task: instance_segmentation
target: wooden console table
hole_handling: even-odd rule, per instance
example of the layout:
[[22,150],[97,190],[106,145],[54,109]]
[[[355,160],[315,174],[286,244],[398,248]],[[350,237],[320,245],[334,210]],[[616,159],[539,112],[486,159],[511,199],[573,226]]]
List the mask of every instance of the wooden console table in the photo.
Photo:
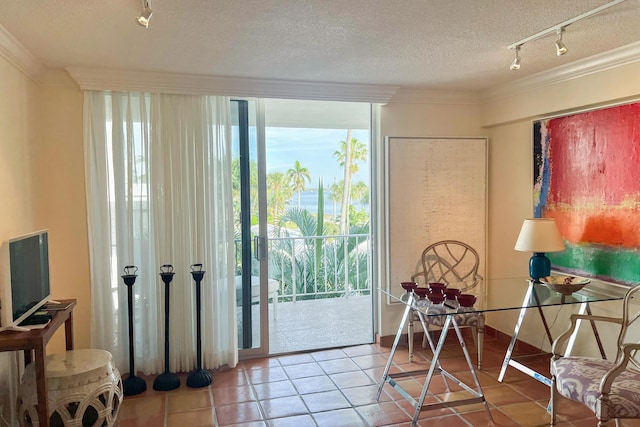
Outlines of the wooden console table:
[[74,347],[73,338],[73,320],[72,311],[76,304],[75,298],[68,300],[58,300],[61,304],[68,305],[67,309],[50,311],[53,318],[44,328],[21,332],[15,331],[5,331],[0,333],[0,351],[24,351],[25,365],[34,360],[37,386],[38,409],[39,426],[44,427],[49,427],[47,389],[45,367],[46,345],[64,322],[66,349],[71,351]]

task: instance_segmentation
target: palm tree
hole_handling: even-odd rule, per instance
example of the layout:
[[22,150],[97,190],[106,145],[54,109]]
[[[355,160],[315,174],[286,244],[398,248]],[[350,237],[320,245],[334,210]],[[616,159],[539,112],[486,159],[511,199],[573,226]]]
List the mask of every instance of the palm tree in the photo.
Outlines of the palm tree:
[[367,205],[369,201],[369,188],[363,181],[359,181],[352,185],[351,195],[353,201],[359,202],[364,205]]
[[267,175],[267,197],[268,215],[271,218],[270,223],[277,223],[280,213],[284,211],[287,201],[292,197],[292,191],[289,179],[287,177],[283,172],[274,172]]
[[340,141],[340,150],[335,152],[334,155],[337,159],[340,165],[344,167],[344,181],[340,220],[340,229],[342,234],[346,234],[349,228],[349,218],[348,207],[350,203],[351,185],[351,180],[353,176],[358,170],[357,162],[366,160],[367,156],[367,148],[365,144],[352,137],[352,130],[348,128],[346,141]]
[[334,182],[329,188],[329,194],[328,198],[333,204],[333,213],[334,219],[336,216],[336,204],[341,203],[342,197],[342,193],[344,185],[344,181],[339,181],[338,183]]
[[301,165],[300,161],[296,160],[294,168],[289,169],[287,172],[287,176],[291,183],[293,187],[293,191],[298,193],[298,208],[300,208],[301,192],[305,190],[307,182],[310,182],[310,177],[309,170]]
[[340,165],[344,167],[344,174],[340,220],[340,230],[341,234],[345,234],[349,227],[348,216],[348,211],[350,192],[350,182],[351,176],[350,171],[351,161],[351,150],[352,130],[348,128],[346,140],[341,142],[340,151],[334,152],[334,156],[336,156]]

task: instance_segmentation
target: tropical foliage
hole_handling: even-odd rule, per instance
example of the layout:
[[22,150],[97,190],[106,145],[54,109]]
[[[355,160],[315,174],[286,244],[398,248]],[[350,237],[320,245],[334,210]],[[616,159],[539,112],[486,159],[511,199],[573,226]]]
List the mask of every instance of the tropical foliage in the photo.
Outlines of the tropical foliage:
[[[365,144],[352,137],[349,129],[346,140],[340,142],[340,149],[334,152],[334,156],[344,171],[344,179],[328,187],[328,198],[333,204],[332,215],[324,216],[324,188],[322,178],[318,182],[317,193],[318,197],[317,210],[313,213],[301,207],[301,193],[306,190],[311,178],[310,171],[298,160],[285,172],[277,171],[267,174],[267,219],[276,231],[269,238],[269,275],[282,281],[282,299],[297,299],[324,298],[368,292],[369,216],[367,210],[369,190],[363,181],[354,182],[353,178],[359,170],[358,163],[367,160],[367,149]],[[252,218],[257,218],[257,167],[253,161],[250,166],[251,206]],[[239,164],[234,159],[233,182],[234,200],[240,200]],[[297,207],[286,206],[297,194]],[[357,202],[361,208],[357,209],[351,202]],[[335,211],[340,203],[340,215]],[[237,213],[240,206],[234,206]]]
[[[316,299],[367,293],[369,289],[367,280],[368,274],[368,224],[354,226],[349,235],[339,236],[326,236],[319,232],[322,228],[314,216],[305,209],[290,208],[282,218],[282,223],[288,226],[281,228],[280,238],[270,238],[270,275],[282,281],[284,299]],[[300,235],[291,236],[292,225]]]
[[276,223],[284,212],[287,201],[293,196],[293,190],[289,178],[283,172],[274,172],[267,175],[267,215],[269,223]]
[[351,199],[352,177],[359,171],[358,162],[367,160],[367,149],[365,144],[352,137],[352,133],[349,128],[345,141],[340,141],[340,150],[334,152],[334,156],[338,161],[339,165],[343,167],[344,171],[343,194],[341,202],[341,207],[340,230],[342,234],[346,233],[349,228],[349,210],[348,208],[351,203]]
[[310,177],[309,170],[301,165],[300,161],[296,159],[294,168],[287,170],[287,177],[291,184],[292,190],[298,194],[298,208],[300,208],[300,202],[301,192],[305,190],[306,186],[306,183],[310,181]]

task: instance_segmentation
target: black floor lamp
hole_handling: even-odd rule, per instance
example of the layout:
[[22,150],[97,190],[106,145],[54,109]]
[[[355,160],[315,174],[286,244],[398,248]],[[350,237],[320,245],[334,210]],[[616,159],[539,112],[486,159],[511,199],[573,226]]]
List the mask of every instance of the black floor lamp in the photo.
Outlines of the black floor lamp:
[[193,264],[191,267],[191,273],[196,285],[196,316],[197,338],[197,365],[195,370],[189,373],[186,382],[188,387],[198,388],[201,387],[205,387],[212,383],[212,377],[209,371],[202,369],[202,357],[201,334],[201,282],[205,272],[202,268],[202,264]]
[[132,289],[137,277],[136,273],[138,269],[136,266],[131,265],[124,267],[124,275],[121,276],[127,288],[128,294],[128,322],[129,344],[129,374],[127,378],[123,380],[123,392],[125,396],[140,394],[146,390],[146,384],[145,380],[135,375],[136,371],[134,366],[135,350],[134,352],[133,306]]
[[174,274],[172,265],[165,264],[160,267],[160,275],[165,285],[165,338],[164,353],[165,371],[156,377],[153,384],[153,389],[160,391],[168,391],[180,387],[180,380],[178,375],[169,372],[169,316],[170,298],[169,285],[173,278]]

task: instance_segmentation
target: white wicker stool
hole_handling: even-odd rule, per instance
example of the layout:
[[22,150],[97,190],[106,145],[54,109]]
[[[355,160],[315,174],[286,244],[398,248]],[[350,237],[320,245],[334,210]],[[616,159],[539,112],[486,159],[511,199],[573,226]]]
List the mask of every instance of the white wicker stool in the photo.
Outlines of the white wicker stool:
[[[95,349],[85,349],[81,350],[73,350],[46,356],[46,371],[50,426],[78,427],[89,426],[111,426],[115,425],[123,398],[122,383],[120,373],[112,363],[112,356],[108,351]],[[32,427],[39,427],[38,415],[36,410],[37,398],[34,363],[27,365],[19,390],[18,401],[18,411],[21,426]]]

